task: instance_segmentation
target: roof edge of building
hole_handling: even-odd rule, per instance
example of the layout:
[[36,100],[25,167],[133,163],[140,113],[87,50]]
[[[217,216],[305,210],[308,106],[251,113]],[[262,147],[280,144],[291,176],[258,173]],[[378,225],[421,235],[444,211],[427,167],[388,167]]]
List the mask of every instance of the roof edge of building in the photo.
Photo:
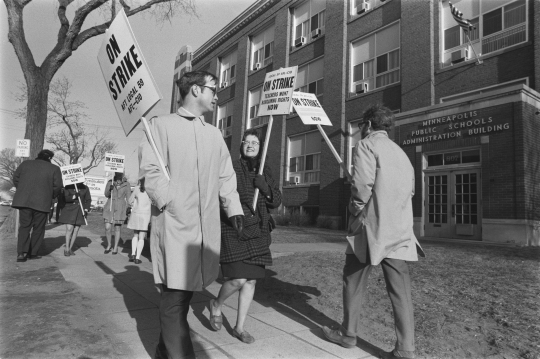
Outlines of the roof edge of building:
[[192,63],[195,64],[208,53],[220,44],[227,40],[241,29],[260,15],[265,11],[267,7],[280,0],[259,0],[250,6],[228,24],[202,45],[193,52],[193,58]]
[[456,107],[485,107],[486,101],[494,105],[518,100],[530,103],[540,107],[540,93],[524,84],[517,84],[502,88],[491,92],[471,95],[470,97],[429,106],[395,114],[395,122],[396,126],[404,125],[413,122],[421,121],[428,118],[445,116],[456,112]]

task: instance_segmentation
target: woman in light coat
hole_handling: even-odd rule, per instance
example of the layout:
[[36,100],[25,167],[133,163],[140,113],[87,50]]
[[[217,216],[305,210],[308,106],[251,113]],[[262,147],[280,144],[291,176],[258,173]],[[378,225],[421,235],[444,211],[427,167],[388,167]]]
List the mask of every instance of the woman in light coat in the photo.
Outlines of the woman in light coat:
[[151,215],[151,201],[145,190],[144,184],[146,179],[144,177],[139,180],[139,187],[136,186],[129,200],[129,205],[132,209],[127,228],[134,230],[134,236],[132,240],[132,251],[129,257],[129,261],[137,264],[141,263],[140,257],[144,246]]
[[115,173],[114,182],[110,181],[106,184],[105,195],[108,199],[104,207],[103,214],[107,240],[107,247],[104,253],[107,254],[111,252],[112,242],[112,227],[114,224],[115,232],[115,240],[114,247],[112,254],[117,254],[120,237],[121,226],[125,221],[127,217],[126,211],[127,209],[127,205],[131,192],[129,184],[126,177],[124,177],[122,173]]

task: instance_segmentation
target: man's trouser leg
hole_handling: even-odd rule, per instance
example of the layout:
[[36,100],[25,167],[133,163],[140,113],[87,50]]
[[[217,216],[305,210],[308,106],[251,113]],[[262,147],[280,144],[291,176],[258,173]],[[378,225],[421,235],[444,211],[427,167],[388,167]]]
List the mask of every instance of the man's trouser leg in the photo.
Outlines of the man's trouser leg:
[[43,242],[45,233],[45,228],[47,220],[48,212],[42,212],[33,210],[32,229],[30,244],[30,254],[36,256]]
[[348,336],[356,337],[361,325],[360,320],[360,315],[363,306],[368,280],[372,268],[371,264],[361,263],[354,254],[347,254],[345,265],[343,271],[343,304],[344,316],[342,325],[343,333]]
[[414,333],[414,324],[413,307],[411,293],[411,282],[407,263],[403,260],[393,259],[384,259],[381,263],[385,279],[387,290],[392,304],[395,322],[395,328],[397,340],[395,349],[411,357],[415,350]]
[[19,208],[19,219],[18,240],[17,251],[19,255],[24,253],[28,253],[30,246],[30,233],[32,226],[33,214],[33,210],[29,208]]
[[194,350],[190,335],[189,325],[187,321],[187,316],[189,312],[189,307],[190,301],[193,295],[193,291],[186,291],[167,288],[164,284],[162,287],[160,305],[160,316],[161,332],[159,341],[156,352],[156,358],[180,359],[181,358],[195,358]]

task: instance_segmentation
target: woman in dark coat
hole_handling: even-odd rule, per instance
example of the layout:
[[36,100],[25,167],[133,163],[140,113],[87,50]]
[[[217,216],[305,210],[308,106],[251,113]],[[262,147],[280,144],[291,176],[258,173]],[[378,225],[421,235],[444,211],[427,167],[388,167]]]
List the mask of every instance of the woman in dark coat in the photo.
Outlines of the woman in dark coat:
[[[78,194],[74,185],[69,185],[64,188],[62,201],[64,204],[58,222],[66,224],[66,242],[64,252],[65,256],[75,255],[72,248],[78,233],[80,226],[85,224],[85,218],[90,208],[92,199],[88,188],[83,183],[77,184]],[[81,208],[79,201],[82,205],[84,212]]]
[[[220,330],[222,322],[221,309],[225,300],[239,290],[237,322],[232,334],[244,343],[253,343],[255,339],[244,329],[244,323],[250,305],[254,295],[256,280],[265,277],[265,266],[272,264],[270,248],[271,241],[269,223],[271,219],[269,209],[278,207],[281,203],[281,195],[278,185],[274,180],[269,166],[265,163],[263,175],[258,175],[263,144],[258,131],[250,129],[245,131],[240,151],[242,157],[232,163],[237,177],[237,188],[244,212],[244,232],[240,238],[225,215],[221,215],[221,247],[220,260],[223,276],[227,281],[222,285],[217,299],[210,300],[210,322],[213,330]],[[255,188],[260,189],[256,208],[252,208]]]

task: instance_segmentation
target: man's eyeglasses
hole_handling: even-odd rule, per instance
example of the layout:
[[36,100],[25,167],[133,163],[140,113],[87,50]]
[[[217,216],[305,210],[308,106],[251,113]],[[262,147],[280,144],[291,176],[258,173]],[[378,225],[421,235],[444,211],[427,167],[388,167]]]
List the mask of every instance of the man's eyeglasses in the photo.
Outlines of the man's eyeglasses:
[[251,144],[253,146],[258,146],[260,143],[256,141],[242,141],[243,145],[247,145]]
[[214,96],[215,96],[217,91],[217,87],[215,86],[197,85],[200,87],[204,87],[208,88],[212,91]]

